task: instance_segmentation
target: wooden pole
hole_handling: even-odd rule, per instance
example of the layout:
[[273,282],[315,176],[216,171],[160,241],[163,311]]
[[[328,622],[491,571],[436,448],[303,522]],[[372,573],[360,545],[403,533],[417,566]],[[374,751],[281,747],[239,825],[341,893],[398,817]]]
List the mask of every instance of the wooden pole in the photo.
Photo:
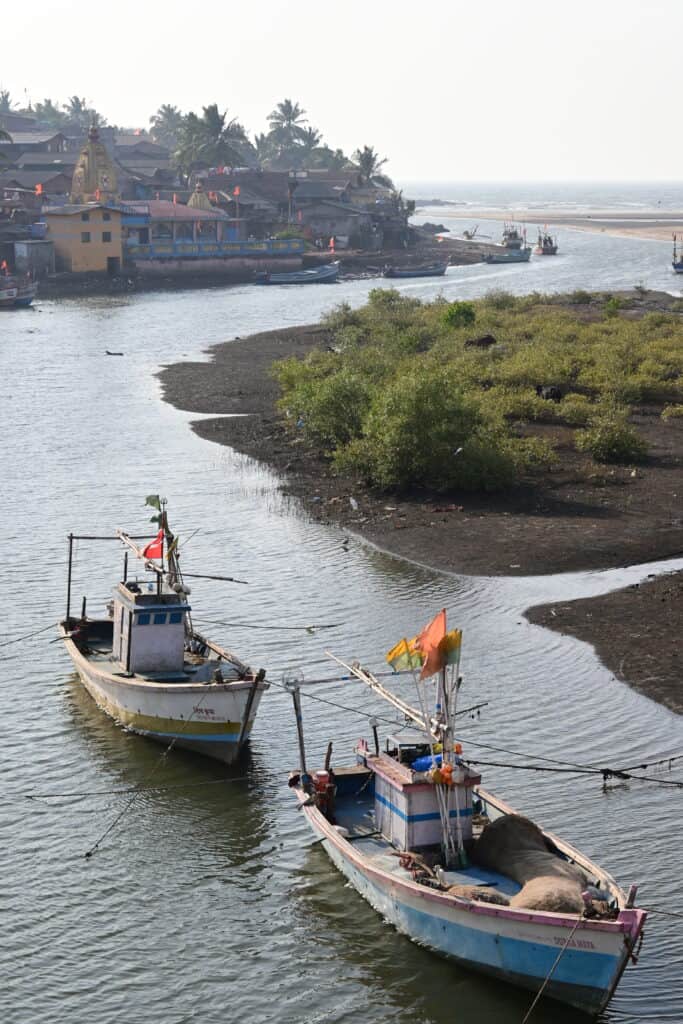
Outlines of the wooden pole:
[[73,547],[74,536],[71,532],[68,536],[69,545],[68,560],[67,592],[66,616],[65,616],[67,627],[68,629],[68,621],[70,617],[71,591],[72,575],[72,569]]
[[291,692],[293,702],[296,721],[298,742],[300,755],[300,762],[301,771],[305,773],[307,771],[306,766],[305,749],[302,718],[300,696],[300,687],[296,684],[286,684],[286,688]]

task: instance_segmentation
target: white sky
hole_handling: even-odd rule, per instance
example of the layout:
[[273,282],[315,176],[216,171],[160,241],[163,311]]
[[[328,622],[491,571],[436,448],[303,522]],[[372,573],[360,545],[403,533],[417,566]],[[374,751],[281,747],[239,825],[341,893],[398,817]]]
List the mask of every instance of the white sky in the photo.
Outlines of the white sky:
[[114,4],[68,0],[32,0],[21,17],[4,17],[0,29],[0,88],[9,88],[16,102],[83,95],[114,124],[142,127],[162,102],[197,111],[214,100],[253,132],[266,129],[266,115],[285,96],[301,103],[327,143],[348,152],[369,143],[390,159],[386,169],[394,178],[428,181],[519,180],[676,180],[683,165],[683,141],[679,113],[683,71],[683,0],[520,0],[345,0],[206,0],[194,6],[178,0],[119,0]]

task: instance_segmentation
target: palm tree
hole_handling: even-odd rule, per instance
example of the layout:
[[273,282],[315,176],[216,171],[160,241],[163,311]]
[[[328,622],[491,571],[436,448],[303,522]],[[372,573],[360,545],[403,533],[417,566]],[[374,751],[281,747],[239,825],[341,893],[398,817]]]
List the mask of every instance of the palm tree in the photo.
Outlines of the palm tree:
[[353,155],[354,166],[363,182],[393,189],[394,185],[390,178],[381,172],[381,168],[387,163],[387,158],[380,158],[378,153],[371,147],[365,145],[362,150],[357,150]]
[[65,119],[65,115],[49,98],[45,98],[42,103],[36,103],[34,112],[38,121],[44,122],[52,128],[57,128],[63,126]]
[[307,122],[304,116],[306,112],[298,103],[286,99],[280,102],[268,116],[271,138],[281,158],[299,142]]
[[183,114],[177,107],[164,103],[150,119],[151,133],[155,140],[173,150],[177,147],[184,120]]
[[69,121],[80,123],[86,114],[88,108],[86,99],[74,95],[68,98],[67,103],[63,105],[63,109]]
[[0,90],[0,113],[10,113],[12,109],[12,102],[9,90]]
[[193,169],[224,164],[234,165],[252,161],[254,148],[249,141],[244,127],[235,119],[226,122],[226,112],[221,113],[216,103],[203,108],[202,118],[191,112],[185,117],[180,133],[179,145],[175,155],[176,164],[185,175],[189,175]]
[[276,154],[271,136],[262,133],[255,136],[254,141],[254,153],[256,161],[260,166],[268,166]]

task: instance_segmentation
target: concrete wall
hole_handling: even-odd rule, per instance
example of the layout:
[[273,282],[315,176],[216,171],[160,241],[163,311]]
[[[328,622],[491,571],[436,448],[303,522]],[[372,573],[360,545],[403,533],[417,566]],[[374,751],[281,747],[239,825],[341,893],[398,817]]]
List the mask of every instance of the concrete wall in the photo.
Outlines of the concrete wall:
[[26,240],[14,242],[14,266],[19,273],[30,273],[35,281],[55,272],[55,253],[53,241]]
[[[108,272],[108,258],[118,258],[120,265],[123,257],[120,211],[92,208],[82,214],[78,212],[66,214],[46,212],[44,220],[49,224],[47,238],[54,243],[57,270],[68,271],[75,273],[98,272]],[[111,236],[111,241],[104,241],[103,236],[108,232]],[[104,219],[108,213],[110,219]],[[89,241],[84,239],[89,235]]]

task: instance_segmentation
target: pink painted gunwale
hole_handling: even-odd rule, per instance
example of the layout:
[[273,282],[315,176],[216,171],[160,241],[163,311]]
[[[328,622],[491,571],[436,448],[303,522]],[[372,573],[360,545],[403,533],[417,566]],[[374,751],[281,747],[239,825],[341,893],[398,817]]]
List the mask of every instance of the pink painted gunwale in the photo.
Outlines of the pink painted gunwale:
[[[576,917],[570,917],[550,912],[536,911],[532,912],[470,901],[458,896],[437,892],[408,879],[404,880],[375,867],[356,853],[352,844],[344,839],[315,806],[304,804],[308,796],[298,787],[295,794],[314,829],[321,833],[349,860],[361,871],[384,883],[415,894],[421,898],[445,906],[455,906],[466,913],[495,917],[505,920],[571,929],[576,925]],[[628,910],[621,907],[619,916],[616,921],[587,920],[579,922],[579,930],[629,934],[635,940],[642,929],[647,915],[640,909]],[[486,794],[484,799],[489,799],[509,813],[514,813],[511,808]],[[572,850],[567,844],[560,842],[561,847]],[[593,864],[587,858],[581,857],[588,864]],[[556,841],[552,832],[546,834]]]

